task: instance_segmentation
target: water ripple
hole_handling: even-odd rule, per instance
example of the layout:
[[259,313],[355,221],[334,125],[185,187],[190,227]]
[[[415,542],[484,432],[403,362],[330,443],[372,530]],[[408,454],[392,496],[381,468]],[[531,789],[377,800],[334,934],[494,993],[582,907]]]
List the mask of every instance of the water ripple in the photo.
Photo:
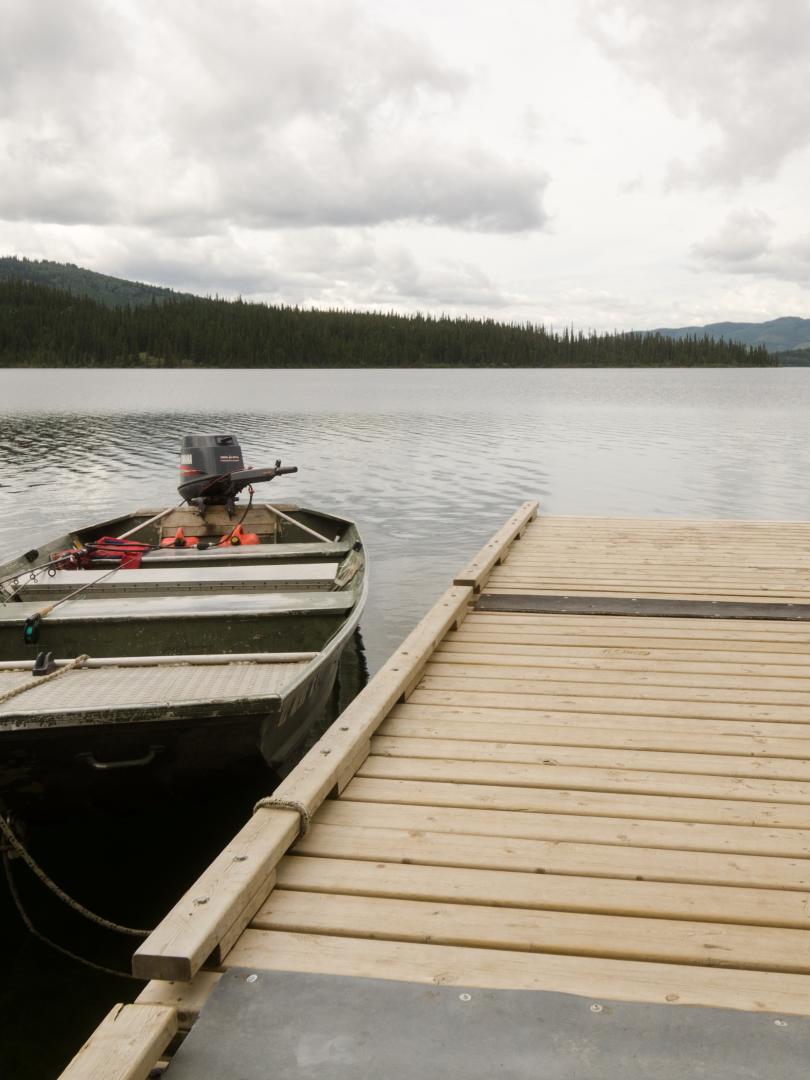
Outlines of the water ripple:
[[464,561],[521,500],[537,497],[547,513],[571,514],[791,519],[810,517],[806,423],[810,398],[810,370],[781,369],[740,371],[298,371],[0,372],[0,558],[72,526],[126,511],[135,504],[167,505],[175,499],[178,439],[185,433],[226,430],[240,437],[248,464],[298,464],[299,475],[274,482],[271,496],[325,507],[358,519],[372,556],[373,593],[364,628],[373,666],[383,659]]

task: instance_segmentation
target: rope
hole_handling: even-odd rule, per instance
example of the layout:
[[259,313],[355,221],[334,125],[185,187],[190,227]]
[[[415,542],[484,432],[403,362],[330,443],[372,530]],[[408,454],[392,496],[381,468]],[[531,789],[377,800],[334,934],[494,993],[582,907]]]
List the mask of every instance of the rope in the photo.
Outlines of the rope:
[[257,802],[253,809],[254,814],[258,809],[267,808],[289,809],[296,811],[300,816],[299,839],[303,838],[308,832],[311,822],[311,816],[305,805],[297,800],[272,795],[264,797]]
[[8,821],[0,813],[0,830],[6,838],[8,842],[42,883],[60,899],[80,915],[92,922],[107,929],[136,937],[147,937],[150,931],[132,928],[115,923],[92,912],[62,890],[45,872],[33,858],[13,831]]
[[88,654],[82,654],[54,672],[47,675],[32,677],[29,681],[12,688],[0,695],[0,705],[30,689],[41,686],[59,677],[69,671],[82,666],[90,658]]
[[[254,494],[254,490],[252,486],[248,485],[249,499],[244,511],[240,519],[237,523],[231,530],[227,537],[227,541],[230,542],[230,541],[244,522],[251,508]],[[226,541],[224,540],[219,543],[223,543]]]
[[52,941],[39,931],[34,926],[23,905],[14,880],[8,855],[4,850],[2,854],[4,870],[10,893],[19,914],[28,931],[37,939],[55,951],[73,960],[99,972],[121,978],[126,978],[134,981],[143,982],[130,973],[107,967],[96,963],[78,955]]

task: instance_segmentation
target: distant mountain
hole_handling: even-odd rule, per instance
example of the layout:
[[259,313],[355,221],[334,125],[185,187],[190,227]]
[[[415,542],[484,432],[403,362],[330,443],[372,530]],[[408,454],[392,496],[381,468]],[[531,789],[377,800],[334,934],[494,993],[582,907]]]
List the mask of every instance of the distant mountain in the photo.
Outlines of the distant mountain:
[[140,306],[156,301],[160,303],[172,298],[176,299],[189,295],[175,292],[171,289],[139,283],[94,272],[71,264],[24,259],[8,256],[0,258],[0,281],[20,280],[69,292],[74,295],[87,297],[108,307]]
[[723,322],[698,326],[692,326],[677,328],[661,328],[649,332],[676,339],[707,336],[713,339],[739,342],[751,346],[763,346],[771,353],[782,353],[797,349],[810,349],[810,319],[797,317],[782,317],[759,323],[735,322]]

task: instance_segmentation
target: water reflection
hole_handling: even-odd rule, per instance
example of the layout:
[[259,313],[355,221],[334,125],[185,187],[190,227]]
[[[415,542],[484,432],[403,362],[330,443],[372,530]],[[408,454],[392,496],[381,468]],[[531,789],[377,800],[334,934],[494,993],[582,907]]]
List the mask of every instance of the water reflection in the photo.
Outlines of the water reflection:
[[809,369],[636,371],[240,371],[54,372],[8,371],[0,373],[0,500],[0,558],[62,530],[63,524],[78,525],[143,505],[169,505],[176,497],[177,446],[182,433],[226,428],[239,436],[251,465],[282,460],[300,467],[299,475],[277,480],[267,490],[271,497],[329,508],[358,520],[370,551],[373,589],[365,626],[372,668],[378,666],[466,558],[524,498],[538,498],[546,513],[639,516],[806,518],[810,513],[806,419],[810,402]]

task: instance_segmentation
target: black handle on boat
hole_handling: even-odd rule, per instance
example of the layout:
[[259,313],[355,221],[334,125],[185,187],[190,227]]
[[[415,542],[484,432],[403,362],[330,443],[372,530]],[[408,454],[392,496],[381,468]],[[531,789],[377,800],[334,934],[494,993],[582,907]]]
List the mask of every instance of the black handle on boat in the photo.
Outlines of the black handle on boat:
[[163,750],[163,746],[150,746],[148,752],[140,758],[128,759],[113,761],[100,761],[90,752],[81,753],[77,755],[77,760],[84,762],[94,769],[99,770],[108,770],[124,768],[143,767],[152,763],[159,752]]
[[277,476],[298,472],[298,466],[282,467],[278,462],[274,467],[250,469],[224,475],[216,480],[229,480],[233,488],[237,491],[248,485],[269,481]]

